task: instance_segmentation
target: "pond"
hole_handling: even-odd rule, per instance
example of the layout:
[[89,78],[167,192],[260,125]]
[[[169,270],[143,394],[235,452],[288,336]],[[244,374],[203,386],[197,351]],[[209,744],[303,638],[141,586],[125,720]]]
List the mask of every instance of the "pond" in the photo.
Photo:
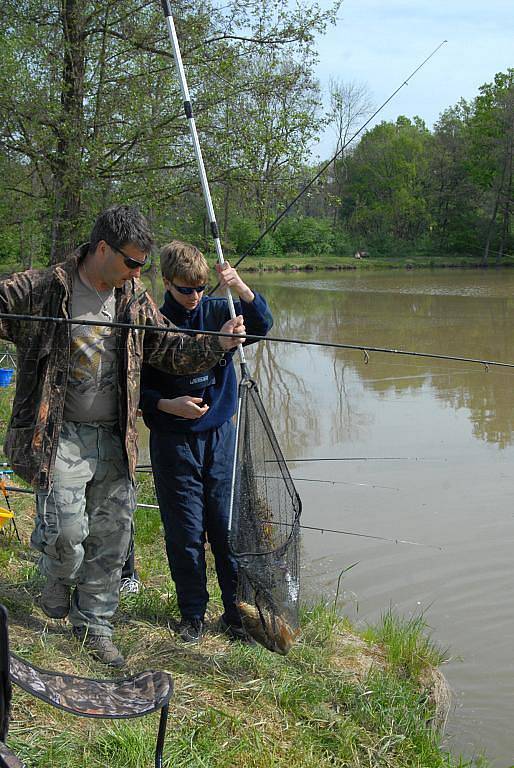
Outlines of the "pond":
[[[484,752],[494,766],[505,768],[514,762],[514,564],[512,554],[514,535],[514,444],[514,369],[371,352],[369,360],[360,352],[270,342],[248,350],[249,371],[259,383],[264,401],[303,501],[303,524],[416,543],[396,543],[358,536],[303,530],[303,585],[305,597],[335,598],[340,572],[356,563],[343,577],[338,599],[340,610],[360,625],[374,621],[390,607],[408,617],[423,613],[435,639],[451,656],[443,670],[455,693],[456,703],[449,720],[445,744],[452,752],[471,756]],[[514,362],[514,271],[474,270],[413,271],[308,273],[246,275],[247,282],[267,296],[275,317],[275,336],[398,348],[451,355]]]

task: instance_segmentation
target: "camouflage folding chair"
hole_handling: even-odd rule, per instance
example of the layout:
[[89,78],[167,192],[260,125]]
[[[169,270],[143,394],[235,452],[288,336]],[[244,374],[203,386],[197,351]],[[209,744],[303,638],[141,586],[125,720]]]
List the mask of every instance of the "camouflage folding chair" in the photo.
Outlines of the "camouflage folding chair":
[[10,675],[8,630],[7,621],[7,612],[4,606],[0,604],[0,768],[24,768],[23,764],[16,755],[9,750],[5,743],[7,737],[9,722],[10,707],[12,694],[12,689]]
[[122,719],[140,717],[160,709],[161,713],[155,753],[155,768],[162,768],[162,754],[166,730],[170,699],[173,692],[173,680],[169,673],[162,671],[146,671],[122,680],[95,680],[41,669],[30,664],[9,651],[8,626],[8,614],[4,606],[0,604],[0,768],[23,768],[23,764],[5,745],[8,729],[12,682],[30,694],[53,706],[77,716],[104,719]]

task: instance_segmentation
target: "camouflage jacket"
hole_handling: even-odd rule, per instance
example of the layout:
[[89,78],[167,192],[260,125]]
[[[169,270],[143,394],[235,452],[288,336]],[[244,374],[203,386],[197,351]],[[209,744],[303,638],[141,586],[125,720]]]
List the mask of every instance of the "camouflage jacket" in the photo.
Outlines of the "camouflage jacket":
[[[46,491],[50,487],[59,435],[62,423],[70,356],[70,325],[63,322],[37,321],[0,317],[0,337],[15,343],[17,350],[16,392],[4,448],[14,471],[37,490]],[[123,328],[118,330],[118,414],[131,478],[134,474],[137,458],[137,439],[136,418],[139,399],[139,382],[141,366],[144,362],[168,372],[183,374],[212,368],[224,354],[218,338],[199,334],[193,337],[178,333],[164,333],[150,328],[143,330]],[[66,261],[47,269],[22,272],[0,280],[0,313],[65,318],[70,316],[73,275],[88,249],[86,243]],[[134,279],[115,291],[117,321],[138,325],[176,327],[160,313],[141,281]]]

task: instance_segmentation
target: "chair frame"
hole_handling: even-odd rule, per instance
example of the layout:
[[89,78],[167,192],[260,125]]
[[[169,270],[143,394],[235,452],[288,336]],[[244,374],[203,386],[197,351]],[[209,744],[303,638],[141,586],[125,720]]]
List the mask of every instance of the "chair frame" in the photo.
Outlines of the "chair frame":
[[[169,701],[173,693],[173,680],[168,672],[151,670],[118,680],[99,680],[63,674],[54,671],[41,669],[27,662],[9,651],[8,616],[6,608],[0,603],[0,768],[24,768],[24,764],[6,745],[13,683],[48,704],[77,716],[99,719],[125,719],[139,717],[161,709],[155,753],[155,768],[162,768],[162,756],[169,710]],[[137,691],[137,700],[131,705],[128,693]],[[149,684],[153,695],[146,690]]]

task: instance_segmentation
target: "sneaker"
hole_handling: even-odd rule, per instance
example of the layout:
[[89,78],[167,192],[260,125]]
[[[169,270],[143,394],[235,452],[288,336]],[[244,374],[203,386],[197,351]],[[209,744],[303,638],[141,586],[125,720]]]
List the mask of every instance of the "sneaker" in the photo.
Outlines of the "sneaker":
[[203,621],[200,619],[187,619],[183,618],[180,623],[178,629],[178,633],[183,642],[190,643],[197,643],[201,640],[203,633]]
[[122,667],[125,663],[125,659],[110,637],[94,634],[90,632],[84,627],[73,627],[73,634],[90,653],[96,659],[109,666],[117,668]]
[[141,582],[139,578],[135,573],[130,577],[126,577],[121,579],[120,586],[120,595],[137,594],[140,592],[141,586]]
[[237,641],[254,647],[256,644],[255,640],[248,634],[243,626],[230,623],[226,620],[225,615],[222,615],[219,620],[217,626],[218,631],[226,636],[230,641]]
[[71,587],[61,582],[51,579],[47,579],[46,583],[43,587],[39,601],[40,607],[47,616],[54,619],[64,619],[68,614],[70,609],[71,591]]

